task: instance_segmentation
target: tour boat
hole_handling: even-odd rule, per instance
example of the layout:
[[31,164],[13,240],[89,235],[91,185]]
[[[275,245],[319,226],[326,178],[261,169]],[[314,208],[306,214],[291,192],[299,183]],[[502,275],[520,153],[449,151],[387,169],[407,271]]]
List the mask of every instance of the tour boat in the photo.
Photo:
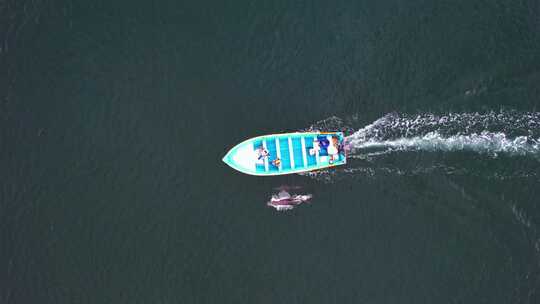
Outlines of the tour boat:
[[241,172],[252,175],[265,176],[283,175],[288,174],[305,172],[327,168],[346,164],[346,156],[344,146],[344,136],[342,132],[298,132],[294,133],[273,134],[260,136],[248,139],[235,146],[223,157],[223,161],[233,168]]

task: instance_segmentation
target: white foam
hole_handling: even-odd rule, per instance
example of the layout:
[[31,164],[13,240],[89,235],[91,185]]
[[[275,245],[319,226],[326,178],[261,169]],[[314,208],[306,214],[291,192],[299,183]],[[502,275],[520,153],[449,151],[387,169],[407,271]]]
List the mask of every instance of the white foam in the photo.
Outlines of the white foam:
[[[385,149],[394,151],[413,150],[438,151],[471,151],[494,155],[501,153],[512,155],[528,155],[540,153],[540,139],[539,135],[540,113],[527,113],[503,112],[497,113],[491,112],[486,114],[470,113],[452,113],[442,116],[431,114],[425,114],[414,116],[402,116],[395,114],[389,114],[362,128],[346,138],[353,155],[362,154],[362,149]],[[385,151],[375,151],[368,154],[378,153],[384,155]]]
[[458,135],[446,137],[442,136],[437,132],[431,132],[425,135],[408,138],[400,138],[392,140],[369,140],[350,145],[354,151],[366,148],[383,148],[387,147],[399,150],[414,150],[437,151],[444,151],[448,152],[455,151],[471,151],[488,154],[505,153],[513,155],[523,155],[540,153],[540,139],[530,139],[526,136],[521,136],[514,138],[507,138],[504,133],[499,133],[483,132],[479,134],[474,133],[469,135]]

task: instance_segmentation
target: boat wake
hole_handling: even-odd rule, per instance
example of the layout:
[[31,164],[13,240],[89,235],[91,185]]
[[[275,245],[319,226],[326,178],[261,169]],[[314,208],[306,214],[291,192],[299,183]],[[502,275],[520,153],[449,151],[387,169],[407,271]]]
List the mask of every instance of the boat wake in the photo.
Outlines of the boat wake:
[[[484,131],[478,134],[462,135],[458,135],[446,137],[435,131],[422,136],[418,136],[410,138],[403,138],[381,141],[377,140],[357,141],[353,138],[349,139],[352,152],[361,154],[363,150],[370,150],[387,149],[384,151],[368,152],[368,155],[377,155],[392,151],[399,150],[403,151],[410,150],[441,151],[447,152],[458,151],[471,151],[496,156],[500,153],[506,153],[510,155],[537,155],[540,151],[539,139],[528,138],[527,136],[521,136],[514,138],[509,138],[503,133],[496,133]],[[353,153],[352,157],[356,156]]]
[[482,113],[451,113],[440,115],[430,113],[417,115],[390,113],[363,127],[358,127],[360,120],[357,115],[344,119],[333,117],[318,122],[311,126],[308,130],[339,130],[349,134],[345,139],[348,152],[348,165],[343,168],[308,173],[304,175],[330,182],[340,176],[355,175],[374,177],[384,174],[413,175],[437,171],[447,174],[467,174],[499,179],[522,177],[538,177],[540,172],[540,112],[527,112],[502,111]]
[[[516,262],[511,265],[520,278],[516,281],[518,294],[535,294],[540,281],[540,244],[537,188],[540,181],[540,113],[522,113],[511,111],[476,113],[425,114],[414,115],[390,113],[367,125],[357,117],[343,118],[331,117],[313,125],[310,129],[342,131],[349,135],[346,139],[348,158],[346,166],[304,174],[318,181],[337,184],[337,189],[354,189],[357,183],[361,190],[374,189],[370,196],[375,194],[398,200],[409,207],[417,206],[421,210],[427,210],[449,221],[470,227],[479,224],[491,227],[485,237],[505,248],[520,248],[518,261],[527,260],[526,266],[521,268]],[[516,225],[518,234],[510,233],[512,225]]]
[[402,151],[421,150],[435,152],[471,151],[496,157],[500,153],[525,156],[529,155],[537,157],[540,153],[540,113],[522,113],[504,113],[471,114],[467,113],[442,115],[428,114],[413,116],[389,114],[350,135],[347,139],[352,157],[360,155],[374,156],[396,151]]

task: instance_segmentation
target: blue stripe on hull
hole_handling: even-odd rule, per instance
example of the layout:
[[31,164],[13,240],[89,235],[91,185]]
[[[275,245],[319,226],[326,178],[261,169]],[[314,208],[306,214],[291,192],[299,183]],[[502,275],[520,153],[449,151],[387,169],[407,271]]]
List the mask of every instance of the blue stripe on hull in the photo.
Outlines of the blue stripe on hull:
[[272,172],[276,172],[278,171],[278,167],[274,166],[271,162],[277,158],[276,146],[275,139],[273,138],[267,138],[266,145],[267,145],[267,149],[269,153],[269,159],[268,157],[269,163],[269,171]]
[[261,173],[265,172],[265,168],[264,163],[257,163],[256,166],[256,172]]
[[309,150],[313,148],[313,142],[314,138],[312,137],[305,137],[305,143],[306,147],[307,159],[308,167],[314,166],[317,164],[315,155],[311,155],[309,154]]
[[299,137],[294,137],[293,136],[292,141],[294,156],[295,168],[304,168],[302,152],[301,138]]
[[288,139],[286,138],[280,138],[279,141],[280,146],[280,150],[282,165],[282,169],[285,170],[291,169],[291,165],[290,156],[288,145]]
[[[265,172],[265,168],[264,163],[262,160],[260,163],[256,163],[255,167],[257,173],[261,173]],[[258,150],[259,148],[263,147],[262,140],[256,140],[253,142],[253,146],[254,150]]]

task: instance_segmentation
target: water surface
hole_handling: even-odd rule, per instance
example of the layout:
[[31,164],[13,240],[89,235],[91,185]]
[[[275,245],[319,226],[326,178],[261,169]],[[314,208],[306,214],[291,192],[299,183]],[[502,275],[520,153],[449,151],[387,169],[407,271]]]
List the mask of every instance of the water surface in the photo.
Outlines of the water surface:
[[[538,186],[539,178],[538,144],[540,13],[537,1],[350,1],[338,4],[324,1],[300,3],[292,1],[211,3],[167,1],[84,2],[59,1],[18,1],[0,6],[0,176],[3,184],[0,193],[0,303],[535,303],[539,302],[540,270]],[[356,141],[357,149],[346,168],[320,174],[261,178],[240,174],[221,162],[224,153],[233,145],[251,136],[304,129],[334,116]],[[281,214],[265,205],[274,188],[281,185],[298,185],[313,195],[312,203]]]

